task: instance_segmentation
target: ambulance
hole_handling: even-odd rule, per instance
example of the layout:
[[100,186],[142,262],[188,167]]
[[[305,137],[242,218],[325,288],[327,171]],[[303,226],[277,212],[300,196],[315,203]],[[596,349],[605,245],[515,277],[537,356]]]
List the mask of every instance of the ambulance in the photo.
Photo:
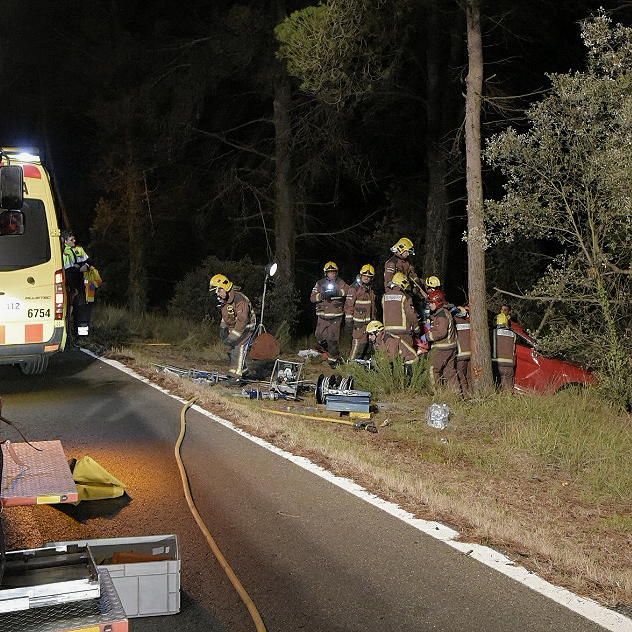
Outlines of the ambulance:
[[12,364],[18,366],[25,375],[35,375],[45,373],[52,355],[63,350],[66,342],[66,303],[60,234],[49,176],[36,155],[15,149],[1,148],[0,156],[0,365]]

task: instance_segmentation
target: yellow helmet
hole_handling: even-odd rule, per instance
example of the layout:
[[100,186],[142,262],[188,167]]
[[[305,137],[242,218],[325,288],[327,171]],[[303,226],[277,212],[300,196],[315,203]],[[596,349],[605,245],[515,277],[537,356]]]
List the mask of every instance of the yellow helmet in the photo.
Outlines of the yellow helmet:
[[370,277],[374,277],[375,275],[375,271],[374,267],[370,264],[366,264],[361,267],[359,274],[361,275],[365,275]]
[[225,275],[221,274],[216,274],[210,279],[209,288],[209,292],[217,292],[218,289],[223,289],[227,292],[229,292],[233,286],[233,284]]
[[337,265],[334,261],[329,261],[323,266],[323,271],[326,273],[330,271],[336,271],[336,273],[339,269]]
[[367,325],[366,330],[367,334],[378,333],[384,330],[384,326],[382,322],[377,320],[371,320]]
[[441,286],[441,280],[436,276],[430,276],[425,279],[425,283],[426,287],[431,288],[436,288]]
[[496,326],[503,327],[509,327],[509,319],[507,315],[508,314],[500,313],[496,316]]
[[397,254],[401,254],[406,251],[410,252],[411,256],[415,254],[413,242],[407,237],[402,237],[391,247],[391,251]]
[[393,275],[391,283],[399,287],[403,290],[408,290],[410,287],[410,282],[408,278],[401,272],[397,272]]

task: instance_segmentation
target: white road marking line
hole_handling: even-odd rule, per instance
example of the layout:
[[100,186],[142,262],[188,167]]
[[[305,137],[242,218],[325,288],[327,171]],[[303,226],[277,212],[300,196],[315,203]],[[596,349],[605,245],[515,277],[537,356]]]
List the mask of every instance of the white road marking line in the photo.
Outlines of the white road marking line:
[[[193,409],[247,439],[331,483],[408,524],[418,530],[440,541],[526,586],[574,612],[612,632],[632,632],[632,619],[607,608],[590,599],[581,597],[564,588],[556,586],[524,568],[515,564],[511,559],[489,547],[454,540],[460,533],[438,522],[419,519],[396,504],[385,500],[368,491],[350,479],[337,476],[306,458],[301,456],[297,456],[243,430],[232,423],[194,404]],[[143,382],[183,404],[187,401],[153,382],[117,361],[101,357],[86,349],[81,349],[84,353],[109,365]]]

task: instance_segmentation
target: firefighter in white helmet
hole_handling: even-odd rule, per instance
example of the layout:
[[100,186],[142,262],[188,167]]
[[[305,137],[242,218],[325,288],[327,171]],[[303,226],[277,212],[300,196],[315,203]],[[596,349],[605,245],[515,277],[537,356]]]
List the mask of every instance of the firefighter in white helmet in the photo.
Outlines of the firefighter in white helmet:
[[376,297],[372,284],[375,274],[375,270],[372,264],[366,264],[361,267],[357,280],[350,287],[346,299],[344,308],[345,314],[345,327],[351,330],[352,338],[352,343],[349,360],[363,359],[368,350],[368,342],[366,327],[368,323],[376,318],[376,307],[375,303]]
[[328,352],[330,362],[335,363],[340,357],[339,346],[340,333],[344,315],[344,303],[349,287],[338,275],[338,265],[332,261],[328,261],[323,267],[324,277],[317,281],[311,292],[310,301],[315,304],[317,320],[315,335],[318,344]]
[[216,294],[221,312],[220,333],[220,340],[227,346],[230,363],[229,373],[235,378],[240,378],[246,373],[246,359],[249,342],[256,325],[256,315],[248,298],[224,274],[215,274],[210,280],[209,291]]

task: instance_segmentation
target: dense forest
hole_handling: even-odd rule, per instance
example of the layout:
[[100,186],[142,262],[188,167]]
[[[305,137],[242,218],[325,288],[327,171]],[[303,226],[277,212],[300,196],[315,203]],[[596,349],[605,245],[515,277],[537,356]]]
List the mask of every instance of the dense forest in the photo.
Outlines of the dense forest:
[[[99,298],[135,310],[160,309],[201,320],[210,307],[208,275],[221,271],[233,276],[256,300],[264,265],[275,258],[281,266],[270,304],[272,323],[286,319],[300,333],[312,325],[308,294],[325,261],[335,259],[344,278],[352,281],[363,262],[382,266],[391,245],[404,234],[415,242],[417,270],[441,277],[452,302],[468,300],[467,202],[464,118],[468,51],[468,11],[474,4],[479,12],[484,69],[480,109],[484,158],[482,179],[489,223],[506,227],[485,245],[487,306],[494,310],[501,301],[513,300],[520,320],[562,352],[594,358],[596,350],[617,341],[617,371],[624,367],[630,348],[630,113],[621,105],[630,94],[630,42],[617,24],[632,25],[631,1],[548,0],[480,2],[476,0],[330,0],[317,6],[298,0],[188,2],[182,6],[163,1],[43,2],[3,2],[1,64],[3,105],[0,137],[5,145],[37,146],[53,176],[63,224],[73,228],[100,268],[106,282]],[[628,250],[603,237],[622,258],[600,263],[605,246],[586,265],[593,289],[572,288],[600,308],[580,318],[589,330],[559,345],[560,331],[573,332],[577,299],[564,295],[561,269],[582,275],[570,259],[574,248],[551,232],[507,220],[510,205],[526,218],[533,209],[525,200],[546,197],[529,178],[547,160],[524,142],[524,134],[543,134],[547,118],[568,104],[568,84],[579,72],[582,87],[605,76],[619,88],[600,101],[595,119],[620,125],[610,142],[627,142],[627,156],[614,153],[598,169],[622,172],[610,184],[628,201],[612,221]],[[619,53],[617,70],[604,70],[605,47]],[[593,141],[578,119],[575,130],[588,143]],[[589,30],[581,21],[601,15]]]

